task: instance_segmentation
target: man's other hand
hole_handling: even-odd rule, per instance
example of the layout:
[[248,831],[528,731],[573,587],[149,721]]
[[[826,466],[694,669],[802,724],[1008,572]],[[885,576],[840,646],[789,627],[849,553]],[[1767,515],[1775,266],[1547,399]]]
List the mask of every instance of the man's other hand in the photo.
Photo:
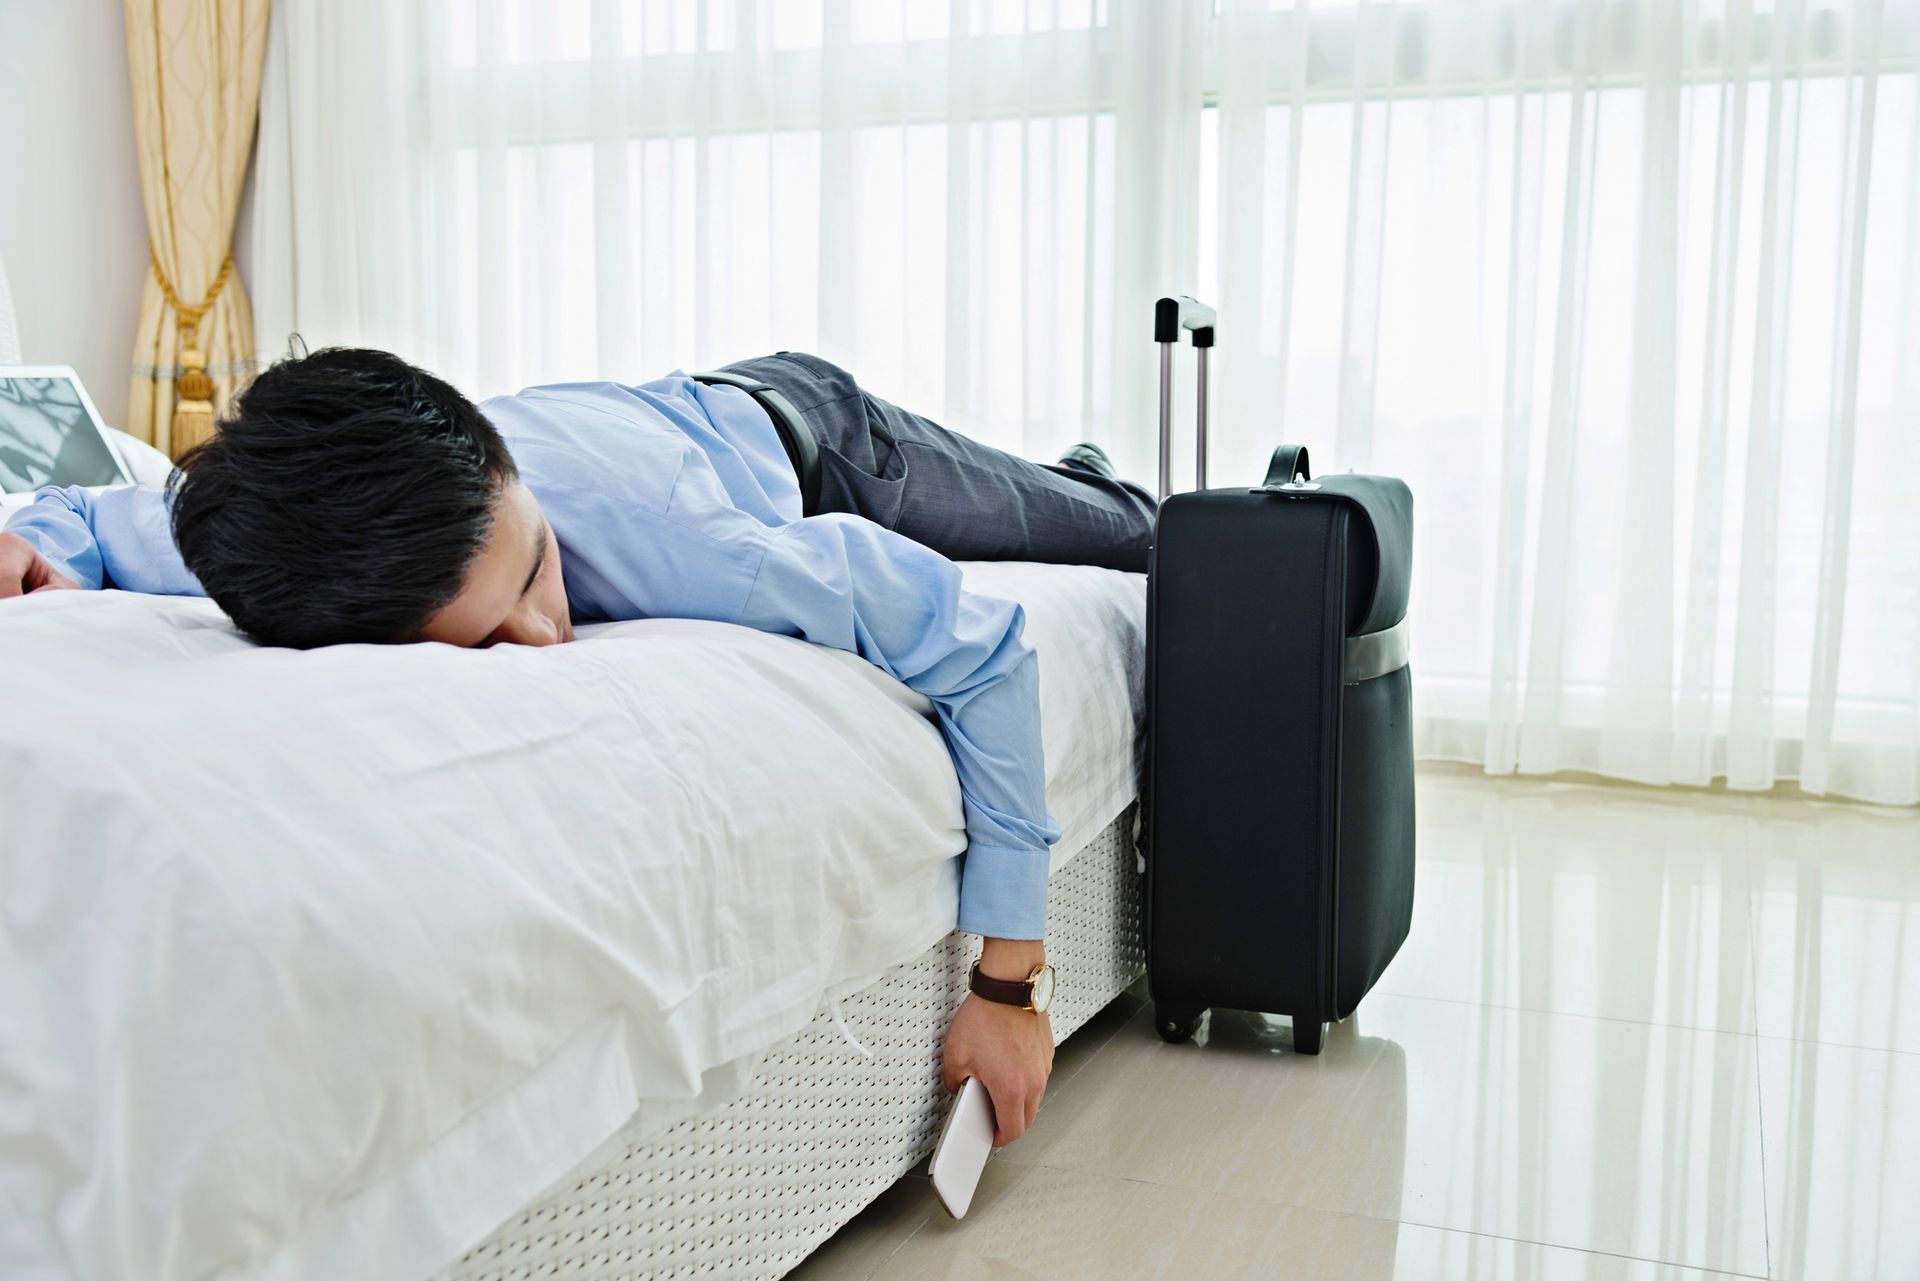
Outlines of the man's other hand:
[[[1003,1147],[1019,1138],[1033,1123],[1050,1074],[1054,1056],[1054,1041],[1049,1016],[991,1001],[970,992],[950,1024],[943,1050],[943,1082],[948,1092],[956,1092],[968,1077],[977,1078],[990,1094],[995,1117],[994,1148]],[[982,970],[991,977],[1007,977],[985,961]],[[1018,978],[1029,972],[1021,967]]]
[[0,533],[0,599],[43,590],[77,589],[78,585],[61,574],[24,539],[17,535]]

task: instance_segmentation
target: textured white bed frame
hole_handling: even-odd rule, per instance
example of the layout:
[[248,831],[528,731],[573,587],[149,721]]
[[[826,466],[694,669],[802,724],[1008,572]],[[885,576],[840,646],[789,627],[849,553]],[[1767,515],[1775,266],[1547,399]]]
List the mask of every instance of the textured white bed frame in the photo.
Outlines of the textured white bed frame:
[[[840,1004],[848,1028],[874,1055],[866,1059],[845,1042],[827,1011],[769,1053],[744,1095],[718,1111],[633,1142],[597,1170],[538,1200],[440,1276],[437,1281],[526,1281],[533,1278],[779,1278],[931,1151],[949,1099],[941,1083],[940,1048],[947,1022],[965,995],[974,937],[957,931]],[[1047,947],[1060,975],[1051,1015],[1055,1037],[1062,1041],[1144,973],[1145,959],[1131,806],[1050,880]]]

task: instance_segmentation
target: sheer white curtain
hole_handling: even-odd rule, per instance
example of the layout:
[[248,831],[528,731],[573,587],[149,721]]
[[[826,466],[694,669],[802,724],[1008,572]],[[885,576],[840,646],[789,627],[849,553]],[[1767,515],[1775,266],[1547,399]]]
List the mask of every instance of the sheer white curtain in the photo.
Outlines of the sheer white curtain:
[[10,290],[3,261],[0,261],[0,364],[19,363],[21,358],[16,319]]
[[1116,403],[1151,412],[1153,371],[1138,359],[1156,290],[1194,287],[1198,117],[1194,13],[1178,5],[1044,5],[795,0],[454,0],[402,5],[356,0],[296,0],[277,6],[263,101],[255,218],[262,343],[380,342],[412,354],[480,394],[571,377],[644,378],[782,349],[811,350],[850,367],[877,391],[998,444],[1049,457],[1089,432],[1133,450],[1132,469],[1150,470],[1147,436],[1110,425]]
[[1224,195],[1216,234],[1222,326],[1226,470],[1246,473],[1273,432],[1308,439],[1334,466],[1405,474],[1417,495],[1418,748],[1506,772],[1575,768],[1646,781],[1764,786],[1795,777],[1807,788],[1895,802],[1920,801],[1920,150],[1914,57],[1920,6],[1892,1],[1284,5],[1223,0],[1218,128],[1206,179]]
[[260,334],[391,345],[480,395],[543,379],[650,376],[786,347],[844,362],[878,392],[1035,458],[1082,437],[1103,441],[1131,474],[1152,475],[1154,354],[1143,317],[1156,293],[1196,290],[1221,308],[1212,483],[1258,476],[1273,441],[1305,440],[1322,466],[1398,473],[1417,494],[1417,731],[1421,753],[1477,761],[1496,772],[1583,769],[1647,781],[1802,786],[1900,804],[1920,799],[1920,0],[1083,0],[577,0],[281,1],[263,100],[255,228]]

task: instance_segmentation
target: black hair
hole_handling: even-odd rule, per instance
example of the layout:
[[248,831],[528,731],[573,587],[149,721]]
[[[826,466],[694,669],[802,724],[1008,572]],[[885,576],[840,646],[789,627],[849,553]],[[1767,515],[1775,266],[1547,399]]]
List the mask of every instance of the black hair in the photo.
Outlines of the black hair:
[[474,404],[447,383],[385,351],[329,347],[267,368],[237,398],[211,438],[186,452],[170,480],[172,533],[187,567],[236,625],[262,644],[301,648],[353,642],[396,642],[416,639],[428,618],[457,595],[473,558],[488,538],[496,498],[519,473],[503,441]]

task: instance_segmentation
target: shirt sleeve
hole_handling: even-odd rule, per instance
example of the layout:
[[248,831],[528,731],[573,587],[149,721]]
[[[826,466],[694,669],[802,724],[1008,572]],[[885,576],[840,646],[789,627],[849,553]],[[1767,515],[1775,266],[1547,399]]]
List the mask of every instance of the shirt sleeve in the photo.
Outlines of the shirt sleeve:
[[1024,612],[1017,603],[965,591],[958,567],[942,555],[856,515],[826,514],[775,527],[755,526],[766,546],[739,621],[858,654],[932,701],[961,785],[968,845],[961,882],[959,928],[985,936],[1036,940],[1045,936],[1049,846],[1061,833],[1046,809],[1038,688],[1038,657],[1022,638]]
[[57,571],[87,589],[108,587],[153,594],[205,596],[204,590],[184,564],[172,536],[166,494],[159,490],[129,485],[93,493],[80,487],[59,488],[48,486],[37,491],[34,502],[11,513],[3,531],[26,539]]

